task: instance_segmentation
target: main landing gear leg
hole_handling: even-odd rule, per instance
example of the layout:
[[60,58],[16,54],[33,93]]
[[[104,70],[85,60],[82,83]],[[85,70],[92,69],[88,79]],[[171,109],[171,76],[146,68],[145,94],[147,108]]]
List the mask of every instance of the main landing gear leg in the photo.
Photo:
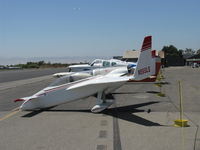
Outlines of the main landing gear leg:
[[102,91],[101,91],[97,93],[97,97],[96,104],[91,110],[93,113],[98,113],[109,107],[109,106],[113,104],[113,100],[108,102],[105,98],[106,97],[104,92]]

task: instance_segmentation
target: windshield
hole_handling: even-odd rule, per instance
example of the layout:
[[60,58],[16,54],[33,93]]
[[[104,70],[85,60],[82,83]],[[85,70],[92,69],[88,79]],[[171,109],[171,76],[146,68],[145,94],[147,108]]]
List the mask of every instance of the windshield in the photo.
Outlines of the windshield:
[[49,87],[52,86],[56,86],[64,84],[71,82],[73,82],[74,81],[72,76],[64,76],[60,78],[59,78],[50,84]]
[[60,85],[65,84],[76,81],[86,78],[91,77],[93,73],[92,71],[82,71],[84,72],[79,72],[64,76],[60,78],[59,78],[50,84],[49,86],[56,86]]
[[110,62],[108,61],[103,61],[103,66],[106,67],[110,67]]
[[95,60],[89,65],[94,66],[95,64],[99,64],[102,63],[102,60],[97,59]]
[[116,62],[112,62],[111,65],[112,66],[116,66],[118,64]]

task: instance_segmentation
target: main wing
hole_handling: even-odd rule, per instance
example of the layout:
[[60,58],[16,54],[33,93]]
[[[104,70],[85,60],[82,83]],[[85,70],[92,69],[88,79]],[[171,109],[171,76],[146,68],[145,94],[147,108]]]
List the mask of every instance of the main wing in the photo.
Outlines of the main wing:
[[85,80],[82,82],[77,83],[67,88],[66,90],[69,90],[77,88],[87,88],[89,86],[95,86],[93,87],[97,86],[100,87],[98,86],[105,88],[105,89],[110,87],[114,87],[116,85],[120,84],[120,85],[126,82],[131,78],[127,76],[123,76],[122,77],[123,73],[113,76],[114,75],[106,75],[102,76],[102,75],[94,77],[95,78],[90,78],[90,80]]

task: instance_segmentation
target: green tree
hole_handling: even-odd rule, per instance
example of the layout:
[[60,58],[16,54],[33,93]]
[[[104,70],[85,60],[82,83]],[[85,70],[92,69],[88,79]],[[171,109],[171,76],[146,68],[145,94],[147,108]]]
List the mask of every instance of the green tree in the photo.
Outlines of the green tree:
[[39,61],[38,64],[40,66],[44,65],[46,63],[43,61]]
[[183,57],[183,54],[184,50],[180,49],[178,51],[180,57]]
[[186,48],[183,52],[184,58],[189,58],[195,55],[195,51],[194,50],[190,48]]
[[27,62],[27,64],[23,67],[28,68],[39,68],[39,66],[37,62]]
[[175,56],[182,57],[182,50],[178,50],[175,46],[171,45],[169,46],[165,46],[162,48],[163,49],[161,50],[165,52],[165,56]]
[[186,48],[184,51],[185,55],[186,54],[194,55],[195,53],[195,51],[194,50],[190,48]]

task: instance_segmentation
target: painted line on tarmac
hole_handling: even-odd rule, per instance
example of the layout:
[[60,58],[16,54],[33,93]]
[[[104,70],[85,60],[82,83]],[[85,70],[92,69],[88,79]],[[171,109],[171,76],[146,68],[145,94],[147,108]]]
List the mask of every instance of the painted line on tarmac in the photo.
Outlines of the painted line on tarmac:
[[[113,149],[116,150],[122,150],[121,141],[120,136],[119,125],[117,116],[115,116],[117,117],[113,116]],[[117,106],[116,101],[115,99],[114,105],[115,109]],[[118,115],[117,109],[114,113],[116,113]]]
[[115,117],[113,117],[113,135],[114,133],[113,138],[113,144],[114,150],[122,150],[120,137],[119,128],[118,119]]
[[1,119],[0,117],[0,121],[2,121],[9,118],[13,116],[19,112],[20,112],[20,109],[15,108],[16,110],[11,112],[3,117]]
[[13,109],[12,108],[11,112],[20,110],[20,107],[17,107]]

